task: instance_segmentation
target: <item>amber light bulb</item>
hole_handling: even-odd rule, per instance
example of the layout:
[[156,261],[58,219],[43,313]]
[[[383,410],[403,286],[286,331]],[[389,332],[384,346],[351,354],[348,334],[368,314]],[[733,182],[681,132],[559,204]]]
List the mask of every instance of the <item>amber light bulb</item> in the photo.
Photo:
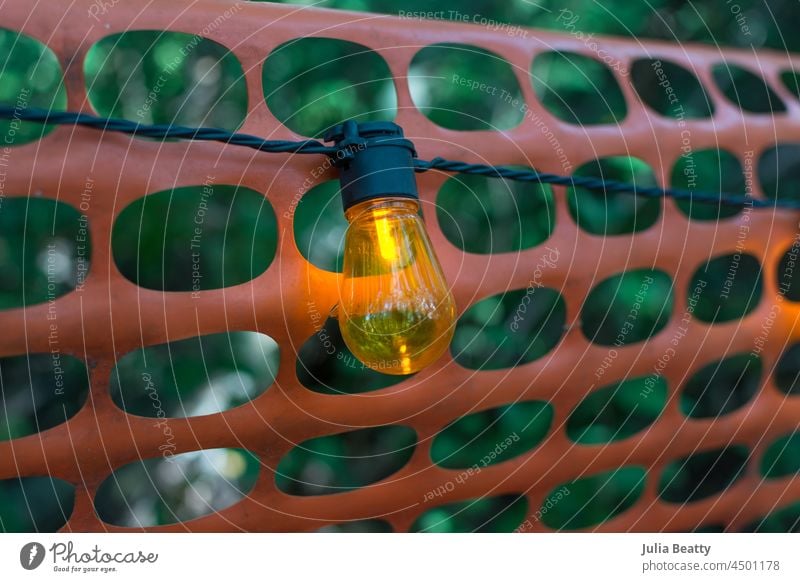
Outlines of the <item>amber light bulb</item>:
[[417,372],[440,357],[448,347],[453,335],[456,311],[453,299],[420,215],[413,159],[417,155],[412,142],[404,138],[402,130],[398,125],[388,122],[357,123],[348,121],[326,132],[325,140],[334,142],[334,151],[329,155],[339,171],[343,207],[349,226],[345,236],[343,270],[337,315],[342,336],[346,345],[365,366],[386,374],[402,375]]
[[351,207],[345,213],[349,226],[345,237],[343,273],[338,314],[341,333],[346,345],[365,366],[386,374],[408,374],[416,372],[438,359],[447,348],[453,336],[455,317],[454,302],[420,216],[418,202],[410,198],[387,198],[368,199]]

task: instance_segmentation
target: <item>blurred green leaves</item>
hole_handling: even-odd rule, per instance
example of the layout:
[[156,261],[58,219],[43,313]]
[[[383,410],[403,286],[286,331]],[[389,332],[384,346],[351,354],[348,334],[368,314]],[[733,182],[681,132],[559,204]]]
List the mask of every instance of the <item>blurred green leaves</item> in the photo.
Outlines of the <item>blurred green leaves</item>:
[[[646,473],[644,469],[637,467],[622,467],[616,470],[583,477],[558,486],[552,490],[547,499],[560,499],[540,509],[542,522],[551,529],[560,530],[573,530],[586,528],[597,525],[622,513],[634,505],[644,492]],[[558,496],[559,491],[569,492],[565,495]]]
[[585,336],[594,343],[610,346],[622,346],[646,340],[656,334],[668,323],[673,307],[672,281],[668,275],[662,271],[639,269],[628,271],[605,279],[592,289],[587,297],[582,310],[582,326]]
[[[0,89],[0,104],[10,106],[22,110],[33,107],[58,111],[62,111],[66,108],[67,100],[63,79],[63,71],[54,53],[47,47],[38,41],[24,34],[0,28]],[[55,126],[36,123],[2,119],[0,123],[0,140],[4,146],[16,146],[41,138],[52,130]]]
[[775,382],[779,390],[790,396],[800,396],[800,344],[794,343],[786,349],[779,359],[775,369]]
[[747,112],[771,114],[785,111],[786,107],[780,98],[760,75],[734,64],[725,62],[717,64],[712,67],[712,75],[720,90],[728,99],[732,103]]
[[0,442],[37,433],[61,424],[76,414],[85,403],[89,390],[88,371],[81,360],[61,353],[57,349],[52,353],[40,353],[0,358]]
[[112,247],[115,261],[122,274],[142,287],[167,291],[198,291],[236,285],[248,281],[264,272],[271,263],[277,249],[277,221],[271,205],[263,195],[248,188],[214,184],[210,176],[204,185],[179,188],[147,195],[134,201],[122,211],[116,220],[112,234]]
[[553,115],[566,122],[579,125],[590,125],[622,122],[627,114],[627,107],[624,96],[611,70],[602,63],[592,58],[575,53],[559,52],[547,52],[536,55],[531,68],[531,78],[534,90],[544,107]]
[[[672,170],[671,185],[676,188],[709,192],[743,193],[747,190],[741,164],[735,156],[727,151],[719,149],[705,149],[687,152],[679,157]],[[693,220],[718,220],[734,216],[740,213],[742,209],[738,207],[695,202],[691,200],[675,201],[679,209]]]
[[319,138],[327,128],[350,119],[358,121],[392,121],[396,115],[397,99],[392,75],[386,62],[375,52],[362,45],[337,39],[308,37],[292,40],[277,47],[270,53],[263,66],[263,83],[266,102],[273,114],[283,123],[298,134]]
[[800,473],[800,432],[793,432],[778,439],[767,448],[762,460],[760,470],[762,475],[768,479],[775,479],[783,477],[789,477]]
[[391,525],[386,521],[378,519],[371,519],[369,520],[360,520],[344,522],[323,527],[316,531],[322,533],[389,533],[393,531]]
[[749,451],[744,447],[736,445],[709,451],[699,452],[673,461],[663,471],[658,485],[659,495],[664,501],[682,504],[700,500],[719,493],[737,481],[744,473],[749,457]]
[[88,52],[84,64],[89,100],[96,111],[102,116],[120,117],[141,123],[175,124],[193,126],[217,127],[235,131],[242,123],[247,111],[247,93],[243,70],[237,58],[224,47],[208,39],[186,33],[151,30],[134,30],[108,36],[95,43]]
[[779,292],[783,294],[785,298],[791,301],[800,301],[800,274],[797,269],[798,263],[798,256],[800,256],[800,248],[794,246],[794,241],[793,246],[786,251],[780,260],[777,271],[775,275],[775,281],[778,287]]
[[412,532],[437,533],[462,533],[466,532],[489,533],[505,533],[514,531],[522,522],[527,512],[528,503],[525,497],[514,495],[493,496],[448,504],[426,511],[415,521],[411,528]]
[[758,161],[758,176],[762,187],[766,196],[774,200],[800,200],[800,144],[779,144],[765,150]]
[[521,122],[525,113],[524,99],[517,79],[509,63],[501,57],[487,50],[475,46],[451,43],[424,46],[413,58],[409,70],[409,88],[413,100],[418,109],[437,125],[453,130],[501,130],[513,128]]
[[754,310],[760,302],[763,289],[763,280],[761,266],[757,258],[750,254],[737,253],[725,255],[711,259],[695,271],[688,289],[688,294],[691,299],[697,290],[697,302],[693,314],[699,320],[710,323],[719,323],[739,319]]
[[449,241],[457,247],[467,252],[485,254],[520,251],[540,244],[549,238],[555,227],[555,206],[551,189],[549,185],[502,180],[480,176],[458,174],[448,179],[439,190],[437,197],[436,214],[441,229]]
[[296,208],[293,221],[295,242],[302,255],[315,266],[326,271],[341,272],[343,264],[344,238],[348,224],[342,211],[342,205],[338,180],[329,180],[314,187],[302,196]]
[[276,482],[279,489],[289,494],[303,496],[334,494],[369,485],[390,476],[399,470],[407,463],[414,451],[417,441],[415,430],[402,426],[379,426],[311,439],[297,445],[281,459],[276,470]]
[[744,406],[754,397],[761,383],[762,365],[760,357],[752,354],[738,354],[709,364],[697,371],[688,379],[680,397],[680,409],[685,415],[695,418],[713,418],[730,413]]
[[538,401],[529,401],[515,403],[467,415],[458,419],[440,431],[435,437],[431,446],[431,458],[437,465],[451,469],[467,468],[476,466],[480,468],[512,459],[531,450],[543,441],[549,430],[553,419],[553,408],[549,403]]
[[788,70],[781,73],[781,79],[787,89],[795,95],[800,100],[800,73],[792,70]]
[[0,480],[0,533],[54,532],[60,529],[69,518],[73,510],[75,493],[74,487],[63,480],[49,477],[22,477]]
[[[568,201],[570,213],[580,227],[590,233],[604,236],[634,233],[652,226],[657,220],[660,213],[661,203],[660,199],[640,197],[629,193],[588,190],[580,187],[569,187],[568,192]],[[593,177],[630,183],[640,187],[658,186],[653,171],[645,162],[636,158],[624,156],[614,156],[591,161],[577,168],[574,173],[577,176]]]
[[694,74],[686,68],[669,61],[658,59],[637,59],[631,65],[631,81],[639,96],[650,108],[666,117],[680,120],[710,117],[714,111],[713,103],[702,85]]
[[627,438],[646,428],[656,420],[666,405],[668,393],[666,380],[659,376],[647,376],[623,381],[616,384],[598,389],[586,396],[571,413],[568,419],[566,428],[568,436],[574,441],[583,444],[604,444]]
[[128,413],[148,417],[191,417],[221,412],[248,402],[260,395],[273,383],[278,371],[279,349],[277,342],[258,332],[230,332],[201,336],[140,349],[127,354],[120,359],[112,372],[110,385],[112,398],[117,405]]
[[84,281],[89,269],[91,249],[88,221],[72,205],[45,198],[19,197],[3,199],[0,195],[0,309],[27,306],[55,299],[67,293]]
[[453,357],[460,365],[472,369],[499,369],[522,365],[544,356],[558,343],[564,332],[566,309],[564,298],[556,290],[538,286],[535,281],[530,287],[491,296],[472,304],[458,320],[451,348]]
[[800,533],[800,502],[796,502],[788,506],[778,509],[760,519],[754,521],[743,528],[742,532],[773,533]]
[[95,508],[99,517],[105,522],[120,526],[139,527],[162,525],[185,521],[225,509],[242,499],[254,486],[259,474],[260,462],[252,453],[241,449],[208,449],[199,451],[148,459],[131,463],[117,469],[99,485],[95,499]]

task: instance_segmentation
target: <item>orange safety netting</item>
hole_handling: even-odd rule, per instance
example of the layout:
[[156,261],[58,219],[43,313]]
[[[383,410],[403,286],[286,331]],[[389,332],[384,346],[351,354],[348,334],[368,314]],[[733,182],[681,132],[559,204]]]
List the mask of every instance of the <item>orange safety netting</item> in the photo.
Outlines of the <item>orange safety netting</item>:
[[[715,419],[685,419],[674,396],[650,430],[600,448],[575,445],[562,430],[567,416],[594,383],[590,371],[600,367],[609,350],[586,339],[578,325],[581,306],[595,283],[626,270],[655,267],[672,275],[676,302],[668,327],[644,343],[623,347],[605,382],[649,374],[681,324],[692,274],[710,257],[739,251],[753,254],[764,267],[764,295],[756,309],[740,320],[710,325],[695,320],[664,374],[673,395],[687,374],[731,352],[749,352],[778,298],[776,268],[798,231],[795,212],[757,211],[721,222],[693,222],[666,200],[657,224],[635,235],[600,238],[580,230],[569,214],[563,188],[556,188],[556,227],[547,244],[562,250],[557,267],[541,271],[541,284],[561,291],[566,303],[568,329],[555,349],[536,361],[507,370],[475,371],[458,366],[449,355],[411,379],[369,395],[323,395],[302,387],[294,373],[298,348],[314,333],[317,320],[309,315],[309,301],[323,314],[336,300],[337,275],[311,267],[294,245],[292,218],[299,187],[322,161],[314,156],[263,155],[221,144],[146,141],[85,129],[60,127],[44,139],[15,149],[6,180],[6,191],[55,198],[79,208],[85,183],[95,183],[88,214],[93,244],[91,271],[83,287],[56,300],[61,350],[85,361],[90,371],[91,396],[81,411],[67,422],[42,433],[0,443],[0,477],[51,475],[76,485],[76,503],[66,531],[125,530],[102,522],[93,509],[94,490],[115,469],[132,461],[159,456],[163,436],[150,419],[126,414],[111,401],[108,379],[118,357],[139,347],[229,330],[255,330],[273,337],[282,349],[277,384],[249,404],[220,414],[170,421],[178,453],[220,447],[246,447],[272,469],[293,445],[310,438],[370,426],[401,424],[416,429],[419,443],[409,463],[387,481],[333,496],[292,497],[277,490],[272,471],[264,470],[248,498],[227,509],[192,521],[154,529],[204,531],[287,531],[316,529],[328,523],[381,516],[400,532],[434,504],[507,493],[524,493],[532,516],[553,488],[576,477],[636,464],[656,477],[671,461],[699,451],[743,443],[757,459],[769,444],[798,427],[800,400],[778,391],[769,372],[755,398],[737,412]],[[250,108],[241,131],[274,139],[298,139],[271,114],[263,98],[261,66],[272,48],[302,36],[322,36],[358,42],[380,53],[392,70],[397,90],[399,122],[425,159],[436,156],[482,163],[535,165],[541,171],[563,173],[559,155],[529,119],[505,132],[455,132],[435,125],[413,105],[406,78],[411,59],[422,45],[455,41],[489,49],[512,64],[529,108],[548,123],[575,166],[599,157],[633,153],[654,168],[662,185],[681,151],[683,131],[689,130],[694,149],[724,146],[741,159],[800,136],[800,104],[778,82],[780,72],[791,65],[788,56],[725,49],[724,60],[757,69],[788,104],[779,116],[745,114],[726,100],[711,78],[711,67],[723,57],[716,48],[606,39],[596,41],[623,64],[641,57],[666,59],[695,71],[716,106],[712,119],[675,121],[648,111],[627,79],[616,73],[629,110],[621,124],[583,127],[562,123],[542,108],[525,73],[536,53],[556,49],[594,56],[575,36],[536,31],[528,35],[508,35],[482,27],[251,3],[180,0],[150,4],[145,10],[126,2],[108,3],[101,22],[86,15],[95,2],[7,3],[0,8],[3,27],[24,32],[51,47],[65,70],[69,110],[90,112],[82,67],[88,47],[107,35],[128,30],[166,30],[201,34],[233,51],[245,70]],[[199,293],[159,292],[138,287],[118,272],[109,249],[113,220],[126,205],[148,193],[195,184],[213,166],[217,183],[241,184],[266,194],[279,220],[279,251],[268,270],[247,284]],[[462,415],[524,399],[546,400],[555,407],[554,431],[544,444],[517,458],[488,467],[438,498],[424,501],[425,493],[445,485],[457,475],[430,462],[430,438]],[[657,496],[657,478],[649,478],[643,495],[632,508],[595,528],[599,530],[684,530],[712,522],[737,527],[800,498],[800,478],[763,481],[754,462],[743,477],[719,495],[686,505],[667,504]],[[492,255],[465,254],[446,240],[433,213],[428,213],[428,228],[462,313],[480,298],[527,286],[542,249]],[[48,304],[0,312],[0,356],[48,352]],[[798,304],[784,301],[761,353],[765,371],[772,371],[780,354],[797,335]],[[418,176],[423,205],[431,205],[447,175],[431,172]],[[738,250],[740,221],[749,219],[750,233]],[[237,14],[219,26],[208,26],[234,5]],[[547,530],[534,519],[530,531]]]

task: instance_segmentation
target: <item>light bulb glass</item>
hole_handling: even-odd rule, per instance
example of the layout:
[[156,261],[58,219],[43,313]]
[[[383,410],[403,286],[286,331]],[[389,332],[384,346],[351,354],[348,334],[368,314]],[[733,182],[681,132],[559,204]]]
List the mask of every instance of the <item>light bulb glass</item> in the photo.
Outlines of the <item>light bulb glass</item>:
[[379,372],[398,375],[414,373],[435,361],[447,348],[454,333],[455,305],[421,218],[417,201],[409,198],[377,198],[356,204],[345,212],[349,225],[345,238],[343,275],[338,312],[341,333],[346,345],[364,365]]

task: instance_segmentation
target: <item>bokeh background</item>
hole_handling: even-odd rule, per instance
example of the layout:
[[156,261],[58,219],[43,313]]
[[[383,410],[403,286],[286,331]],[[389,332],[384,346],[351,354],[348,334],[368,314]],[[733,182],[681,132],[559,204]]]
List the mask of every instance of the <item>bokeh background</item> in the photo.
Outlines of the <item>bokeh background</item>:
[[[265,270],[276,253],[276,218],[262,194],[239,186],[200,185],[151,194],[126,207],[115,224],[112,243],[114,260],[123,274],[143,287],[169,291],[191,291],[201,268],[203,290],[246,282]],[[797,51],[800,38],[786,27],[800,18],[797,2],[741,0],[734,6],[714,1],[583,1],[405,0],[331,0],[312,3],[320,7],[384,13],[435,12],[440,19],[480,18],[493,23],[651,39]],[[91,103],[100,114],[147,123],[174,123],[238,129],[249,108],[241,66],[221,45],[184,34],[135,31],[105,38],[92,48],[84,65]],[[272,386],[278,366],[278,345],[257,332],[229,332],[140,350],[121,356],[111,381],[114,401],[129,413],[156,418],[196,416],[243,405]],[[276,48],[264,62],[265,101],[277,117],[298,134],[315,138],[342,119],[392,120],[397,104],[388,68],[377,55],[345,41],[305,39]],[[263,467],[247,450],[220,449],[140,462],[119,469],[99,488],[95,510],[108,523],[133,526],[175,523],[230,506],[249,492]],[[44,303],[79,286],[91,263],[91,244],[80,211],[66,205],[9,192],[0,197],[0,310]],[[545,244],[554,226],[553,193],[549,187],[456,175],[438,192],[436,212],[448,241],[470,253],[513,252]],[[456,71],[517,97],[521,91],[508,64],[488,53],[466,49],[454,42],[420,50],[410,69],[412,95],[417,106],[438,125],[462,130],[511,128],[521,122],[525,111],[450,81]],[[414,433],[400,427],[381,427],[310,440],[290,452],[275,470],[279,489],[294,495],[325,495],[370,484],[402,468],[414,449]],[[540,358],[560,339],[565,315],[559,294],[537,293],[520,333],[508,333],[524,290],[489,298],[472,306],[460,319],[451,350],[459,364],[476,369],[502,368]],[[82,361],[37,355],[0,358],[0,441],[34,434],[59,424],[77,412],[88,397],[87,375]],[[545,439],[553,417],[548,403],[526,402],[469,415],[442,430],[432,445],[433,462],[452,469],[480,466],[498,443],[515,434],[496,463],[530,450]],[[612,123],[626,117],[626,103],[610,71],[590,58],[550,53],[534,61],[530,79],[544,105],[557,117],[576,124]],[[666,404],[667,389],[659,379],[638,378],[593,392],[571,415],[566,432],[577,443],[602,444],[626,438],[650,426]],[[631,271],[597,286],[585,304],[584,332],[600,344],[613,346],[645,280],[650,284],[635,330],[622,342],[645,340],[666,324],[674,290],[670,279],[655,271]],[[542,519],[548,527],[568,530],[596,525],[630,507],[643,491],[644,471],[628,468],[565,485],[550,494],[557,501]],[[66,102],[59,64],[41,43],[0,27],[0,101],[14,106],[23,94],[29,106],[64,109]],[[324,393],[375,391],[400,380],[362,368],[343,344],[335,321],[330,319],[298,352],[297,374],[308,389]],[[692,375],[681,393],[681,409],[689,417],[712,417],[741,407],[753,396],[764,373],[758,358],[732,355]],[[0,481],[0,531],[55,531],[72,511],[68,485],[42,477]],[[336,182],[325,182],[305,194],[296,209],[294,238],[305,258],[322,269],[340,271],[344,228]],[[607,237],[645,230],[658,219],[660,201],[572,189],[568,192],[571,215],[587,231]],[[436,508],[421,516],[412,529],[423,531],[513,531],[529,510],[522,499],[507,496]],[[659,487],[664,498],[681,503],[718,490],[737,480],[748,454],[733,447],[718,457],[674,464]],[[744,192],[745,180],[739,161],[723,149],[698,152],[672,169],[672,186],[712,191]],[[714,300],[700,300],[695,315],[704,322],[737,319],[756,307],[762,284],[759,264],[744,260],[723,312]],[[781,111],[781,101],[760,79],[732,67],[714,71],[717,84],[746,111]],[[574,169],[574,173],[654,185],[654,170],[633,155],[603,159]],[[782,164],[766,164],[764,188],[777,197],[798,192],[797,151],[774,152]],[[761,464],[765,479],[800,471],[800,438],[793,434],[776,443]],[[709,117],[714,110],[693,75],[665,68],[690,117]],[[645,63],[630,72],[641,98],[662,114],[675,116],[653,79],[653,67]],[[753,531],[798,531],[800,504],[747,526]],[[788,351],[775,374],[787,395],[799,393],[800,350]],[[0,133],[16,146],[41,138],[51,128],[0,121]],[[713,221],[736,215],[738,209],[685,202],[678,207],[693,219]],[[714,289],[723,286],[731,260],[718,258],[697,274]],[[388,531],[385,522],[373,520],[325,528],[329,531]],[[202,257],[194,256],[191,241],[198,216],[204,224]],[[798,75],[786,74],[782,81],[798,96]],[[330,337],[338,356],[330,357],[319,338]],[[787,296],[800,299],[800,287],[792,287]]]

